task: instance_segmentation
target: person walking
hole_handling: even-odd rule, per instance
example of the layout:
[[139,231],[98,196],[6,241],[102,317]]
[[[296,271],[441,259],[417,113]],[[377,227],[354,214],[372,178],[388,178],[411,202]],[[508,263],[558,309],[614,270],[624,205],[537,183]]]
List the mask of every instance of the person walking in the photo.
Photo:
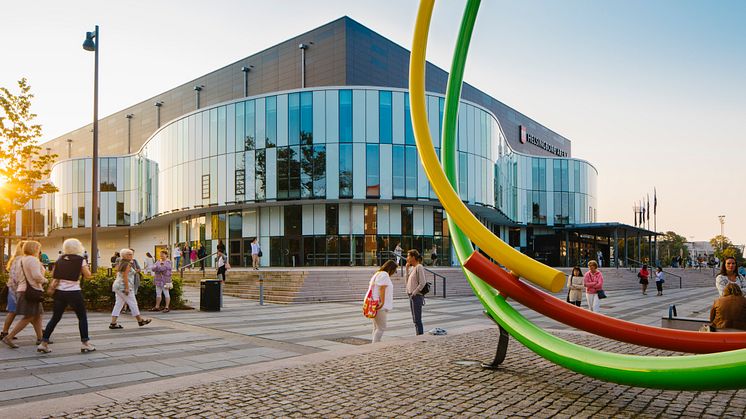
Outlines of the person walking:
[[598,250],[596,255],[597,257],[597,261],[599,265],[599,267],[603,267],[603,254],[601,250]]
[[115,294],[116,300],[112,313],[111,322],[108,329],[122,329],[123,327],[116,322],[125,303],[129,306],[133,316],[137,319],[139,326],[144,326],[150,323],[151,319],[141,317],[137,301],[133,292],[134,288],[135,274],[133,263],[133,253],[131,249],[123,249],[119,252],[122,258],[117,267],[117,275],[112,287]]
[[222,280],[220,280],[224,283],[226,279],[226,271],[227,269],[226,264],[226,260],[225,256],[222,251],[218,250],[216,258],[217,276],[220,277],[222,276]]
[[572,271],[568,278],[567,284],[568,290],[568,295],[567,299],[569,303],[573,304],[579,307],[581,306],[582,299],[582,295],[584,288],[584,279],[583,274],[579,266],[575,266]]
[[197,255],[200,262],[200,271],[205,271],[205,262],[204,258],[207,256],[205,246],[201,243],[200,242],[198,249]]
[[407,265],[409,269],[407,277],[406,287],[406,291],[409,297],[410,308],[417,335],[423,335],[424,329],[422,319],[422,308],[425,303],[424,296],[421,292],[426,284],[424,269],[421,263],[422,259],[420,254],[417,250],[413,249],[407,252]]
[[226,253],[226,247],[221,238],[220,240],[219,238],[218,243],[216,249],[224,254]]
[[145,274],[152,275],[153,273],[152,268],[155,262],[154,258],[153,257],[150,252],[146,252],[146,257],[144,258],[143,267],[143,271]]
[[437,245],[434,244],[431,251],[431,257],[432,267],[437,266],[438,256],[437,249]]
[[730,283],[736,283],[742,290],[746,285],[746,279],[737,272],[737,266],[735,258],[731,256],[727,256],[721,267],[719,275],[716,276],[715,283],[717,289],[720,296],[723,296],[723,292],[726,286]]
[[110,259],[112,269],[114,269],[116,267],[117,263],[121,256],[120,256],[119,252],[114,252],[114,253]]
[[371,296],[374,301],[379,301],[378,310],[376,316],[372,320],[373,325],[372,338],[372,343],[380,342],[383,334],[387,327],[387,320],[388,312],[393,309],[393,284],[390,277],[397,272],[397,264],[392,260],[387,260],[376,272],[371,279],[364,298],[371,292]]
[[163,309],[164,314],[170,312],[170,290],[173,286],[171,277],[172,273],[172,268],[171,263],[168,259],[168,253],[165,249],[160,252],[160,260],[154,264],[153,268],[154,276],[153,282],[154,282],[156,293],[156,300],[155,307],[150,311],[160,311],[161,294],[165,297],[165,305]]
[[639,278],[639,282],[641,285],[642,293],[643,295],[647,295],[646,290],[648,286],[649,282],[649,278],[650,274],[648,270],[648,265],[644,264],[638,273],[637,276]]
[[190,260],[190,270],[194,267],[197,260],[197,251],[195,247],[192,247],[189,254]]
[[80,282],[81,276],[85,279],[93,278],[84,255],[84,250],[80,241],[74,238],[63,241],[63,254],[54,267],[52,274],[53,281],[47,292],[53,295],[53,314],[46,326],[43,333],[42,341],[37,348],[37,352],[46,353],[52,352],[48,346],[52,334],[68,305],[72,307],[78,319],[78,325],[81,342],[81,353],[87,353],[97,350],[89,341],[87,315]]
[[8,271],[8,280],[6,284],[8,288],[7,303],[6,309],[7,313],[3,328],[0,334],[0,339],[5,338],[9,333],[10,327],[16,316],[17,302],[17,288],[21,273],[20,272],[20,259],[23,255],[23,247],[26,241],[19,241],[16,246],[15,252],[8,262],[6,268]]
[[37,241],[26,241],[23,246],[23,256],[19,258],[20,274],[17,289],[17,299],[16,314],[24,316],[9,333],[1,341],[11,348],[19,348],[12,340],[20,332],[31,322],[37,334],[37,345],[41,343],[42,335],[42,321],[43,309],[41,300],[43,296],[43,285],[48,282],[44,274],[44,268],[39,259],[41,244]]
[[657,296],[662,296],[663,294],[663,283],[665,282],[664,278],[664,274],[661,267],[656,267],[656,274],[655,272],[656,279],[655,279],[657,291]]
[[259,270],[260,259],[261,255],[261,248],[258,242],[258,238],[254,238],[251,244],[252,265],[255,270]]
[[178,270],[180,266],[181,250],[179,245],[178,243],[174,245],[173,253],[174,261],[175,261],[174,265],[174,269]]
[[589,271],[584,276],[584,285],[586,289],[586,298],[589,310],[595,312],[600,312],[600,301],[597,294],[599,291],[603,289],[603,275],[598,269],[598,263],[594,260],[589,260],[588,265]]

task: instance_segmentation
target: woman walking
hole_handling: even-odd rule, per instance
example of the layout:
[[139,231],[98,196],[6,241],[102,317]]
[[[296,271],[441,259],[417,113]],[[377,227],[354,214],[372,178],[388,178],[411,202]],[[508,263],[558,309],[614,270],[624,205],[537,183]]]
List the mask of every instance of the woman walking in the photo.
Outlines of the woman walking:
[[191,248],[189,256],[190,258],[190,270],[193,268],[197,260],[197,253],[196,246]]
[[426,284],[424,271],[424,267],[422,266],[420,253],[417,250],[413,249],[407,252],[407,264],[410,269],[407,276],[406,289],[409,299],[412,316],[416,331],[416,335],[423,335],[424,329],[422,319],[422,308],[425,303],[424,296],[421,292]]
[[24,316],[2,341],[4,343],[11,348],[18,348],[18,345],[12,342],[13,338],[20,332],[30,323],[32,323],[37,335],[37,346],[42,340],[41,330],[43,309],[41,300],[43,296],[43,285],[48,282],[44,274],[44,268],[39,259],[41,244],[36,241],[26,241],[23,246],[23,255],[18,261],[20,268],[19,278],[17,289],[17,299],[16,314]]
[[44,330],[42,341],[37,348],[37,352],[47,353],[51,352],[48,346],[50,338],[56,326],[61,319],[64,312],[68,305],[72,307],[78,319],[78,324],[81,341],[81,352],[85,353],[95,351],[95,347],[89,343],[87,315],[80,283],[81,276],[86,279],[93,277],[87,263],[82,255],[84,251],[82,244],[79,240],[72,238],[66,240],[63,244],[63,255],[57,260],[52,273],[53,281],[48,289],[48,293],[53,294],[54,303],[53,308],[53,315],[47,324]]
[[663,291],[664,275],[661,267],[656,267],[656,274],[655,272],[656,280],[657,296],[661,296],[663,295]]
[[730,283],[734,283],[742,289],[746,286],[746,279],[742,276],[738,274],[735,257],[728,256],[723,263],[719,274],[715,279],[716,287],[720,296],[723,296],[723,292],[726,286]]
[[258,242],[258,238],[254,238],[254,239],[251,243],[251,249],[252,263],[254,270],[259,270],[259,266],[261,254],[261,248]]
[[597,294],[603,288],[603,275],[598,269],[598,263],[594,260],[589,260],[588,265],[589,270],[584,277],[584,285],[586,289],[586,297],[588,305],[590,311],[596,312],[600,312],[600,301]]
[[393,285],[390,276],[396,273],[397,265],[393,260],[387,260],[371,278],[368,290],[365,295],[372,291],[371,296],[374,301],[379,300],[377,315],[372,320],[373,324],[372,343],[380,342],[383,334],[387,326],[387,316],[389,311],[393,309]]
[[143,271],[145,274],[152,275],[153,273],[152,268],[155,262],[154,258],[153,257],[150,252],[146,252],[146,256],[144,260],[143,267]]
[[222,251],[218,250],[216,258],[217,274],[218,277],[222,276],[222,282],[225,282],[226,278],[226,271],[227,269],[226,264],[226,260],[225,256]]
[[637,277],[640,278],[640,284],[642,287],[642,295],[648,295],[647,291],[648,289],[648,280],[650,277],[650,271],[648,271],[648,265],[642,265],[642,268],[640,268],[640,272],[637,273]]
[[7,304],[7,313],[3,328],[0,334],[0,339],[4,338],[9,334],[9,330],[12,323],[16,316],[17,298],[17,292],[18,280],[20,276],[20,259],[23,255],[23,248],[25,241],[19,241],[17,244],[14,255],[9,260],[6,267],[9,273],[7,285],[8,289]]
[[115,293],[116,301],[112,313],[111,322],[108,329],[122,329],[123,327],[116,322],[125,303],[129,306],[132,314],[137,320],[140,327],[144,326],[151,322],[151,319],[143,318],[140,313],[137,301],[134,294],[134,289],[135,273],[132,259],[134,252],[130,249],[123,249],[119,252],[122,258],[117,268],[117,276],[111,288]]
[[172,268],[171,263],[168,259],[168,253],[165,249],[160,252],[160,260],[154,264],[152,269],[154,273],[154,283],[156,291],[156,302],[155,307],[150,311],[160,311],[161,294],[165,297],[165,305],[163,309],[164,314],[170,312],[170,290],[172,287],[172,281],[171,277],[172,273]]
[[576,265],[568,277],[567,285],[568,289],[568,302],[575,305],[579,307],[581,306],[582,299],[582,295],[584,288],[584,278],[581,269]]

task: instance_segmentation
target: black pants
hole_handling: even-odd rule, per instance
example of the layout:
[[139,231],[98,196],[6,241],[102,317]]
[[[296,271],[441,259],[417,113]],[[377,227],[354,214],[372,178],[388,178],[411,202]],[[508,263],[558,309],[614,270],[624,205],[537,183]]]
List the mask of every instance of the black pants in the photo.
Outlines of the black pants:
[[68,305],[73,308],[77,316],[81,342],[86,342],[89,340],[88,331],[87,316],[82,291],[64,291],[56,290],[54,296],[53,315],[45,327],[42,340],[48,342],[56,326],[61,319],[65,310]]
[[663,289],[663,283],[659,281],[656,281],[656,287],[658,292],[662,293]]
[[226,281],[225,280],[226,269],[225,266],[222,266],[217,269],[217,274],[218,276],[222,276],[222,281]]
[[422,320],[422,308],[424,304],[424,296],[420,294],[410,296],[409,302],[410,300],[410,307],[414,324],[415,323],[416,335],[423,335],[424,331]]

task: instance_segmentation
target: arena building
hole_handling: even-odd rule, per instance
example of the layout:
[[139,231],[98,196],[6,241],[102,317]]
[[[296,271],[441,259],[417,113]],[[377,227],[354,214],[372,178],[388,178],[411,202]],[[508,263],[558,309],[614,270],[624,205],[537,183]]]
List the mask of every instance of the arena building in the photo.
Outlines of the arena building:
[[[419,160],[412,131],[407,88],[409,51],[345,16],[99,120],[100,178],[99,257],[104,260],[121,247],[133,247],[138,255],[183,243],[205,245],[210,254],[224,241],[233,267],[250,265],[250,241],[257,236],[263,249],[262,266],[340,266],[376,264],[400,243],[404,249],[417,248],[428,258],[434,247],[442,265],[454,262],[444,212],[429,184]],[[578,240],[571,244],[564,228],[596,222],[596,169],[588,162],[572,157],[570,140],[465,83],[459,111],[458,135],[460,196],[481,221],[511,245],[557,266],[588,251]],[[61,159],[52,167],[51,180],[60,190],[34,203],[16,217],[15,235],[40,237],[52,259],[64,238],[78,237],[88,246],[91,222],[91,125],[42,144]],[[428,63],[426,87],[429,123],[434,137],[440,135],[447,73]]]

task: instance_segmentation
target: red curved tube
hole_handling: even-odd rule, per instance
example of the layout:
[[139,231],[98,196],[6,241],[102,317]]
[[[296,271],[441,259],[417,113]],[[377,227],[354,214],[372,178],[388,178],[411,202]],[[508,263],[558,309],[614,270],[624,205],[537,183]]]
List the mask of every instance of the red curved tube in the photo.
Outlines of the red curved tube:
[[727,332],[705,333],[662,328],[639,324],[610,317],[582,309],[526,284],[494,264],[476,250],[466,261],[464,265],[469,270],[506,296],[512,298],[527,307],[564,324],[601,336],[620,341],[648,347],[691,353],[712,353],[746,348],[746,332],[731,333]]

